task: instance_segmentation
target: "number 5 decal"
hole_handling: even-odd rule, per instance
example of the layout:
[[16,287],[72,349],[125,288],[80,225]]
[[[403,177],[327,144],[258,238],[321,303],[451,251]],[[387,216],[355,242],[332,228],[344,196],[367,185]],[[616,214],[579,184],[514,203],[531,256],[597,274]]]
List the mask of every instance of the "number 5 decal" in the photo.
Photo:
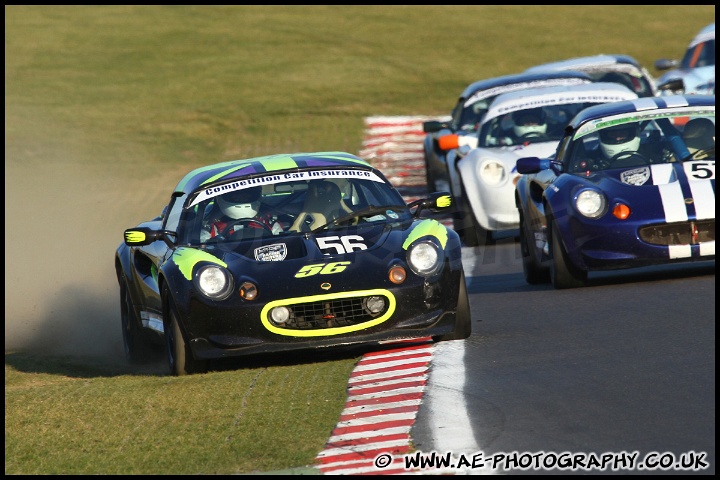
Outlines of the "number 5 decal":
[[352,263],[348,261],[343,262],[333,262],[326,264],[319,264],[307,265],[301,268],[295,275],[296,278],[300,278],[307,277],[319,274],[330,274],[339,273],[345,270],[346,267]]
[[711,179],[715,177],[715,162],[698,162],[691,164],[691,175],[696,178],[701,179]]
[[[353,243],[353,240],[357,240],[364,241],[363,237],[356,235],[349,235],[341,237],[335,236],[317,238],[318,247],[322,250],[333,248],[335,249],[337,254],[342,254],[351,252],[355,250],[364,250],[368,247],[363,243]],[[340,239],[340,243],[336,241]]]

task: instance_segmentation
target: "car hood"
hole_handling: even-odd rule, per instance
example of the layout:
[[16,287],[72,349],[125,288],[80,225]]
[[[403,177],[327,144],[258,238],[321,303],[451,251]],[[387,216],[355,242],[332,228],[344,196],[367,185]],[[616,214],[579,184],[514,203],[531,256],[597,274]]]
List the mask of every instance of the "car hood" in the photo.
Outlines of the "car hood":
[[247,266],[248,262],[265,265],[271,262],[286,262],[296,260],[303,262],[325,261],[330,258],[336,260],[359,254],[373,254],[377,257],[392,257],[401,254],[404,258],[404,253],[413,241],[422,237],[434,237],[444,249],[448,241],[448,228],[434,219],[416,219],[412,221],[368,224],[339,229],[325,230],[317,233],[299,234],[264,238],[215,245],[208,248],[206,252],[228,264],[241,264]]
[[646,186],[658,186],[685,181],[689,178],[692,178],[693,169],[693,165],[699,162],[686,162],[681,164],[675,163],[671,163],[602,171],[602,172],[593,173],[590,178],[596,175],[595,182],[606,181],[623,186],[641,187]]
[[[635,219],[650,218],[662,219],[666,222],[685,221],[692,218],[699,219],[715,219],[715,208],[714,179],[704,178],[691,175],[693,166],[701,167],[701,162],[685,162],[684,164],[672,163],[606,171],[601,174],[593,174],[580,181],[588,186],[593,186],[604,193],[611,205],[619,203],[628,205],[641,216]],[[572,183],[564,185],[556,185],[560,191],[577,192],[578,185],[573,186]]]

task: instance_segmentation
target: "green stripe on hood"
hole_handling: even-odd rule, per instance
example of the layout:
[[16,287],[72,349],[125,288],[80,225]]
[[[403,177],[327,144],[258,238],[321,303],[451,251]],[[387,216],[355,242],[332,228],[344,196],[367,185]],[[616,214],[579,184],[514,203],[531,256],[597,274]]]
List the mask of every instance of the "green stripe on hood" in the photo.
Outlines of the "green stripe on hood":
[[185,278],[190,281],[192,277],[193,268],[198,262],[205,261],[211,262],[222,266],[227,267],[226,263],[214,256],[204,251],[185,247],[181,247],[175,251],[172,257],[173,262],[177,265]]
[[426,219],[415,226],[410,233],[403,244],[402,248],[406,250],[413,242],[419,238],[426,236],[433,236],[438,239],[443,249],[444,249],[447,242],[447,229],[444,225],[433,219]]

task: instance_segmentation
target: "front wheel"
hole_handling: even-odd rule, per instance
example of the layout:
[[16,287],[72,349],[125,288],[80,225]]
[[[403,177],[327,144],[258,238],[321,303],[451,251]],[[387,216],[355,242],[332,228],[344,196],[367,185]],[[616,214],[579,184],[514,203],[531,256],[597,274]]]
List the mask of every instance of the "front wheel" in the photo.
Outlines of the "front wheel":
[[551,280],[548,269],[540,264],[536,250],[534,236],[531,229],[527,228],[524,221],[524,216],[521,209],[519,209],[520,225],[520,242],[522,258],[523,272],[526,282],[530,285],[547,283]]
[[123,275],[120,280],[121,321],[124,353],[127,361],[132,364],[138,364],[147,361],[151,353],[150,346],[144,337],[136,317],[129,291],[127,281]]
[[433,338],[435,342],[453,340],[460,340],[468,338],[471,334],[472,325],[471,324],[471,313],[465,279],[464,271],[461,271],[458,300],[456,311],[456,316],[455,329],[451,332],[443,336],[438,336]]
[[562,244],[559,231],[554,219],[552,222],[551,251],[552,258],[550,271],[550,275],[553,286],[557,289],[564,289],[584,287],[587,281],[587,271],[578,268],[572,264],[565,249]]
[[186,342],[179,324],[178,318],[174,308],[170,302],[168,308],[168,322],[165,326],[165,332],[166,348],[170,375],[181,376],[197,373],[203,373],[207,371],[207,362],[194,359],[192,352]]

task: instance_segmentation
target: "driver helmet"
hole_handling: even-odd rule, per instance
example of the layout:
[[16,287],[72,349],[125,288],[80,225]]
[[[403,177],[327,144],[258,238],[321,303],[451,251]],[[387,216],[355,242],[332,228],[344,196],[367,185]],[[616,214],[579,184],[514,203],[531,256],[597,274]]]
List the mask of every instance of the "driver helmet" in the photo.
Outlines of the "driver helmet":
[[619,154],[625,152],[637,152],[640,145],[639,129],[637,124],[625,124],[602,129],[599,133],[599,143],[600,149],[606,158],[610,159]]
[[519,137],[532,133],[539,135],[544,135],[547,129],[546,118],[544,110],[541,108],[530,109],[517,111],[512,113],[513,130],[516,136]]
[[217,198],[218,205],[222,213],[228,217],[235,220],[243,218],[254,218],[259,211],[262,186],[256,186],[223,194]]
[[683,131],[683,138],[691,155],[699,150],[705,150],[715,148],[715,125],[709,118],[696,118],[687,122]]

